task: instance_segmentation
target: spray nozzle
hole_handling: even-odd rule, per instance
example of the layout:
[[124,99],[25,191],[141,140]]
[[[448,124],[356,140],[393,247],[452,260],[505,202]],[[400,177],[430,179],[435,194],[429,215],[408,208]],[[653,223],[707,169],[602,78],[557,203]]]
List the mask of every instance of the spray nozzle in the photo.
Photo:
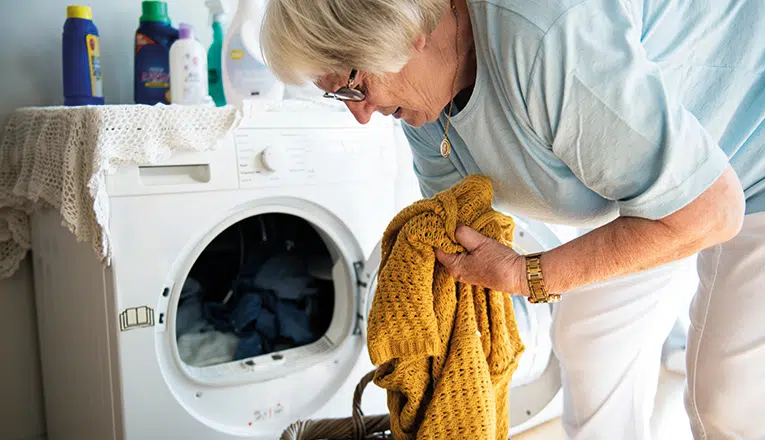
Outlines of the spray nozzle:
[[205,6],[210,10],[209,21],[210,26],[214,22],[222,22],[226,16],[227,12],[226,4],[221,0],[205,0]]

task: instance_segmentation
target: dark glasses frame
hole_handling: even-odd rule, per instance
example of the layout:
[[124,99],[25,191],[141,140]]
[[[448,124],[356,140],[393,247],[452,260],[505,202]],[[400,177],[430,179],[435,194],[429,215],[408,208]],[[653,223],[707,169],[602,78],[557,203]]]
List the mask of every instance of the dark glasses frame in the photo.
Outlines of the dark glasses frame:
[[325,98],[333,98],[341,101],[358,102],[365,100],[366,98],[365,94],[361,91],[355,88],[354,83],[358,73],[357,69],[352,69],[348,81],[346,85],[331,93],[326,91],[323,96]]

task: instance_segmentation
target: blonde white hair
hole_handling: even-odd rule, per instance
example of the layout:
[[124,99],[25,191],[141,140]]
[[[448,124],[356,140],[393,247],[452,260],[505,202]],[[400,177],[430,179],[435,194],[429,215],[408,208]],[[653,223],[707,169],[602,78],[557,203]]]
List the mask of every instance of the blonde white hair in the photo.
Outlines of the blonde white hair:
[[376,75],[400,71],[409,59],[414,41],[420,34],[429,35],[437,26],[446,7],[446,0],[267,0],[260,37],[261,49],[266,62],[278,78],[286,84],[295,84],[314,79],[329,73],[346,73],[354,68]]

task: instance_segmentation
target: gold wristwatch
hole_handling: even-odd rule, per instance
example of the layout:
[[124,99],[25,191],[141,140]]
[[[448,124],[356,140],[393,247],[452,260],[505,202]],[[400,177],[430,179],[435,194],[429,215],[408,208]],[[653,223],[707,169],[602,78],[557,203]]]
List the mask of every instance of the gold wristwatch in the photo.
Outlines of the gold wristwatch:
[[525,256],[526,266],[526,277],[530,292],[528,299],[529,303],[551,303],[559,301],[561,299],[560,295],[554,294],[549,294],[545,286],[541,264],[541,253],[536,253]]

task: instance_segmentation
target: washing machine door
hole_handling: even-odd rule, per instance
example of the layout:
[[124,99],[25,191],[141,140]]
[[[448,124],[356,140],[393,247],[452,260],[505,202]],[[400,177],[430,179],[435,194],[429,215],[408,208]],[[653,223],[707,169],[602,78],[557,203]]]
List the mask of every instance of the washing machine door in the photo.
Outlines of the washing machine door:
[[[276,438],[292,422],[310,417],[338,393],[338,389],[347,381],[365,350],[360,302],[363,282],[359,277],[366,257],[358,238],[345,222],[322,206],[301,198],[276,196],[249,200],[231,210],[222,218],[215,216],[187,240],[188,244],[178,253],[177,262],[168,276],[170,280],[156,307],[159,318],[154,332],[158,372],[164,380],[165,387],[187,414],[218,433],[261,440]],[[228,355],[225,361],[199,363],[190,361],[202,348],[189,350],[191,343],[213,335],[222,340],[232,339],[234,351],[244,348],[249,334],[233,335],[209,327],[206,317],[234,296],[214,297],[190,292],[197,283],[189,283],[197,269],[209,281],[226,274],[225,285],[231,285],[229,274],[237,274],[242,260],[241,243],[252,243],[247,250],[272,249],[259,244],[268,236],[280,243],[280,250],[293,238],[274,234],[280,231],[298,231],[295,236],[326,244],[326,253],[315,254],[327,256],[329,264],[318,268],[324,283],[311,283],[323,292],[330,281],[334,300],[318,306],[317,310],[331,309],[331,321],[321,337],[309,343],[276,349],[257,355]],[[182,330],[189,307],[205,326],[203,331]],[[304,302],[293,301],[294,307],[285,311],[283,315],[291,319],[290,310],[303,307]],[[199,301],[213,301],[216,307],[199,307]],[[242,279],[240,286],[246,290],[255,281]],[[376,271],[379,260],[365,266]],[[351,398],[340,396],[348,400],[345,415],[349,413]],[[236,259],[232,269],[228,270],[230,257]],[[317,252],[316,247],[308,247],[311,256]],[[376,276],[369,274],[366,279],[373,281]],[[217,343],[205,347],[221,348]]]
[[359,311],[357,324],[360,328],[360,332],[366,340],[366,324],[369,313],[377,286],[377,278],[381,261],[381,241],[378,241],[363,267],[363,269],[359,275],[359,284],[360,288],[359,299]]

